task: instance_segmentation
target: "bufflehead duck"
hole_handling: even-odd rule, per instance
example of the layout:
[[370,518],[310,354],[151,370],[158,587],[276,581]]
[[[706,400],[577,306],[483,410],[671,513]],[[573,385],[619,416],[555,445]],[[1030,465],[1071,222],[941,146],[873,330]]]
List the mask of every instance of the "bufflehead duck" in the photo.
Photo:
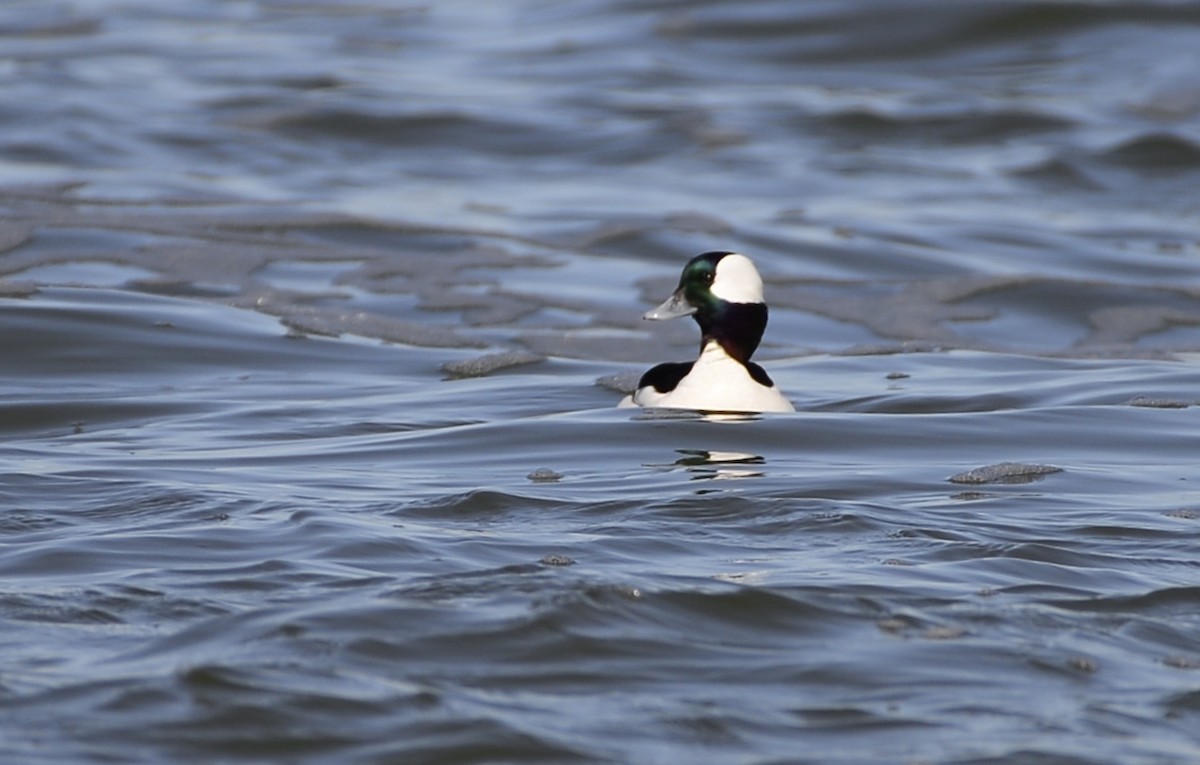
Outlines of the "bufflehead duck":
[[762,280],[751,260],[744,255],[726,251],[713,251],[696,256],[685,265],[677,289],[666,302],[642,316],[648,320],[662,320],[691,315],[700,327],[702,334],[700,354],[697,361],[659,364],[642,375],[635,392],[621,401],[619,407],[636,406],[738,412],[791,412],[795,408],[780,392],[763,368],[749,360],[761,341],[769,311],[763,301]]

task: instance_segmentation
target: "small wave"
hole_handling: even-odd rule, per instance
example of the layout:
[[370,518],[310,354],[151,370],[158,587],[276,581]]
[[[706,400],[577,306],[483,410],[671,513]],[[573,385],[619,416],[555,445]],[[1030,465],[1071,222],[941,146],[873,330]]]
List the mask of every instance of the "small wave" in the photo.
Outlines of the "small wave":
[[1137,595],[1107,596],[1092,597],[1080,600],[1054,600],[1049,603],[1061,609],[1102,613],[1136,613],[1143,617],[1149,614],[1162,616],[1194,614],[1196,609],[1200,604],[1200,587],[1167,587]]
[[1188,173],[1200,168],[1200,143],[1174,133],[1153,133],[1129,139],[1099,154],[1098,159],[1116,166],[1144,173]]
[[243,123],[268,132],[297,136],[306,140],[327,140],[370,144],[373,150],[383,147],[416,151],[454,151],[469,148],[474,152],[490,152],[507,156],[528,156],[569,154],[588,150],[588,145],[568,131],[550,129],[543,123],[535,122],[523,123],[466,112],[372,113],[361,109],[327,108],[262,117],[257,119],[241,118]]
[[956,111],[952,113],[924,113],[915,107],[911,112],[897,111],[886,112],[865,107],[857,107],[832,113],[810,120],[816,128],[825,131],[837,142],[894,142],[938,145],[948,143],[984,143],[1008,140],[1018,136],[1066,130],[1073,126],[1073,121],[1059,116],[1034,111],[981,109]]

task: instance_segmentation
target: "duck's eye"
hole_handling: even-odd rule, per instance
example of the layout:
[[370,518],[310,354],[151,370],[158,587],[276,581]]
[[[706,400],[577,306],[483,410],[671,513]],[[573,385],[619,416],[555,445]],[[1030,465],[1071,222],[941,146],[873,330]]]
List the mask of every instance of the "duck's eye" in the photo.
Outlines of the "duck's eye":
[[703,280],[706,285],[710,285],[713,283],[715,276],[715,272],[705,272],[703,276]]

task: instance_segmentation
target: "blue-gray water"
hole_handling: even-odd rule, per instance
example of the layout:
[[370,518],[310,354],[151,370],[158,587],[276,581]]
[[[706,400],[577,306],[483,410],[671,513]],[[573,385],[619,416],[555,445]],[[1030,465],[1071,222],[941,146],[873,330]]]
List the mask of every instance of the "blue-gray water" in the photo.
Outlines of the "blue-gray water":
[[[1196,763],[1200,756],[1200,7],[1186,2],[761,2],[588,0],[574,3],[9,0],[0,12],[0,762],[17,764],[754,763]],[[653,361],[687,359],[697,340],[689,322],[643,324],[639,314],[669,293],[686,258],[706,249],[741,249],[760,264],[773,314],[760,357],[799,412],[735,421],[614,410],[620,391]]]

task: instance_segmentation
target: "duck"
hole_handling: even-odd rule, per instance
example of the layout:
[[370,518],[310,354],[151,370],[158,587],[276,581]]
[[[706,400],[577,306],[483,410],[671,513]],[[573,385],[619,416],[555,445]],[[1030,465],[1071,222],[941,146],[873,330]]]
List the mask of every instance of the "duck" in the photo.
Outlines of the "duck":
[[644,320],[665,320],[690,315],[699,326],[701,333],[700,353],[696,361],[660,363],[642,375],[634,392],[620,401],[618,407],[641,407],[732,412],[793,412],[795,408],[774,383],[765,370],[750,360],[762,338],[768,320],[768,310],[763,298],[763,281],[750,257],[731,251],[711,251],[695,256],[684,266],[677,289],[666,301],[643,316]]

